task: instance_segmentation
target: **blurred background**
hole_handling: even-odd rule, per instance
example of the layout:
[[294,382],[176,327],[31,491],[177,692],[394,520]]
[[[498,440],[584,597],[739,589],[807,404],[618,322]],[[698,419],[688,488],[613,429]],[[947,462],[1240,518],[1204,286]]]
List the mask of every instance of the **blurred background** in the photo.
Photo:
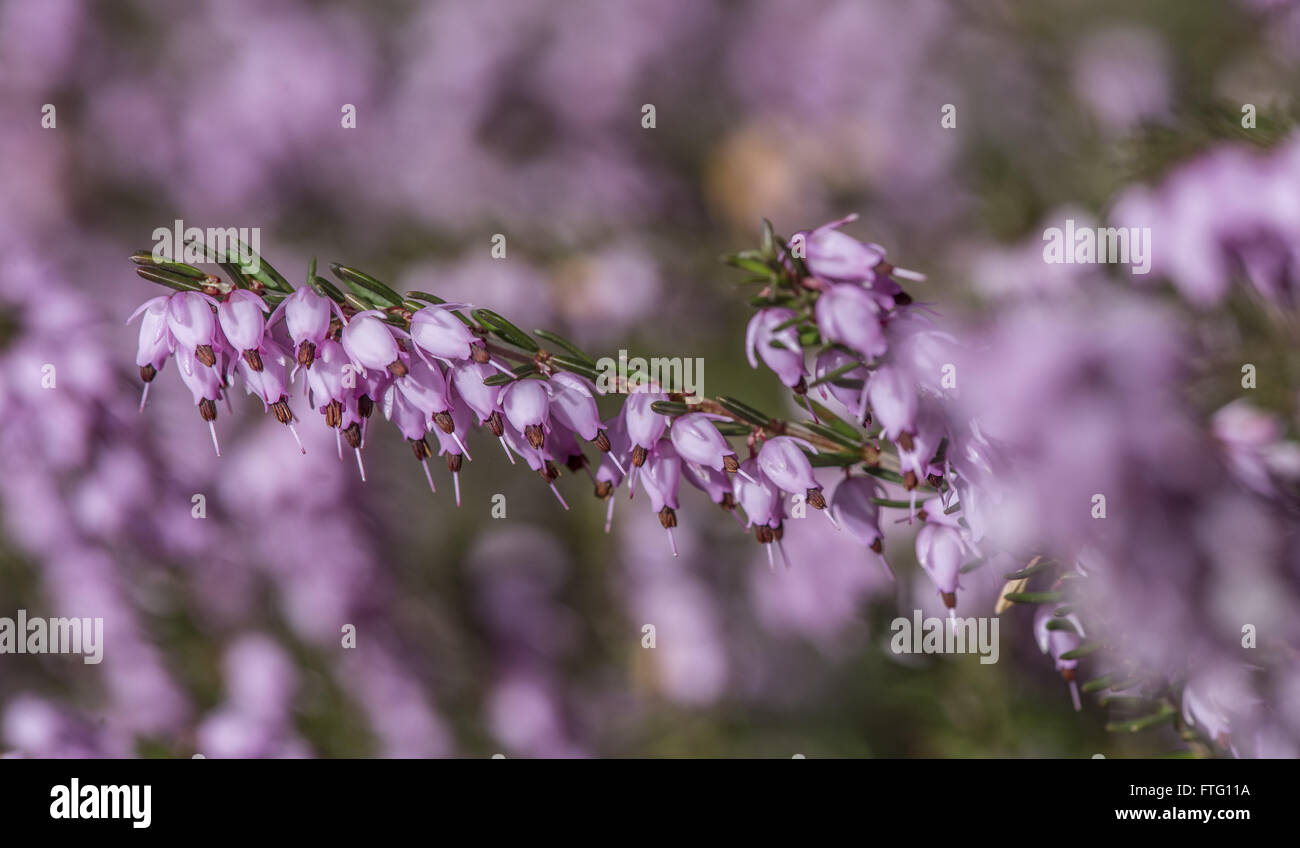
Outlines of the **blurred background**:
[[[675,560],[646,501],[620,499],[610,535],[585,474],[559,481],[572,510],[563,512],[535,474],[509,466],[490,438],[471,443],[459,511],[439,462],[434,496],[396,432],[380,421],[367,447],[368,483],[335,457],[332,436],[303,409],[306,458],[254,399],[235,397],[235,414],[220,412],[221,459],[173,368],[163,370],[141,415],[131,310],[161,290],[135,276],[126,258],[179,218],[188,226],[260,227],[263,255],[296,284],[313,256],[362,268],[393,285],[494,308],[522,327],[558,330],[597,355],[704,357],[704,389],[794,414],[774,375],[748,368],[743,349],[748,297],[718,256],[755,245],[762,216],[787,235],[857,211],[851,234],[888,246],[891,261],[929,275],[911,290],[949,321],[975,324],[1100,272],[1042,265],[1041,231],[1065,215],[1093,220],[1220,147],[1294,151],[1300,11],[1289,2],[834,2],[315,2],[284,0],[172,3],[5,0],[0,10],[0,614],[103,616],[107,650],[100,666],[66,656],[0,656],[0,753],[31,756],[247,756],[1125,756],[1177,751],[1172,735],[1108,735],[1101,709],[1073,712],[1064,682],[1034,644],[1027,610],[1003,616],[999,663],[983,667],[975,656],[898,658],[886,649],[893,616],[941,607],[911,555],[911,527],[886,527],[892,584],[853,541],[813,520],[786,523],[793,569],[771,573],[755,540],[697,491],[684,491]],[[967,594],[990,609],[1002,582],[987,569],[971,574]],[[1206,415],[1229,399],[1221,389],[1189,386],[1193,406]],[[1267,401],[1294,426],[1295,393],[1275,392]],[[1142,297],[1181,301],[1167,282]],[[57,387],[41,388],[44,364],[57,366]],[[496,233],[506,236],[506,259],[489,254]],[[492,518],[493,495],[505,495],[506,517]],[[1245,103],[1257,108],[1256,127],[1241,126]],[[1293,154],[1277,179],[1300,179]],[[193,495],[205,496],[206,518],[192,517]],[[55,106],[55,127],[41,126],[44,104]]]

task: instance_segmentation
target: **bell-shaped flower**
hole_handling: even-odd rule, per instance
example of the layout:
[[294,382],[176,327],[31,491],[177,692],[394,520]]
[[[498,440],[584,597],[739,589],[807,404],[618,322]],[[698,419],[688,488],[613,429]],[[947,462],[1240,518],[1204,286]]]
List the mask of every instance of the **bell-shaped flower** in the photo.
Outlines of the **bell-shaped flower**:
[[262,341],[266,324],[266,305],[261,297],[248,290],[236,290],[217,306],[217,315],[223,334],[237,355],[244,357],[253,371],[261,371],[262,364],[258,349]]
[[549,425],[549,395],[541,381],[525,379],[508,384],[504,389],[501,396],[501,405],[507,419],[516,430],[523,433],[529,444],[536,449],[542,448],[545,440],[544,429]]
[[270,324],[283,316],[286,329],[293,343],[297,362],[302,367],[310,369],[322,344],[329,333],[332,313],[339,308],[331,300],[317,293],[309,287],[302,287],[282,301],[270,318]]
[[[756,460],[751,458],[742,463],[736,477],[732,479],[734,495],[746,515],[747,527],[754,527],[757,540],[764,545],[770,567],[774,567],[771,545],[775,541],[779,547],[782,522],[784,515],[781,491],[762,472]],[[785,557],[784,550],[781,546],[783,560]]]
[[437,492],[427,462],[431,454],[425,435],[428,429],[429,419],[427,414],[415,404],[399,386],[397,380],[387,388],[382,397],[382,408],[384,416],[394,424],[411,445],[415,457],[422,465],[429,486],[432,492]]
[[670,433],[671,440],[679,456],[688,463],[694,464],[716,471],[736,471],[740,467],[735,452],[710,419],[723,417],[699,413],[689,413],[676,418],[672,423]]
[[433,427],[431,430],[439,442],[439,456],[445,456],[448,469],[453,478],[456,501],[458,508],[461,504],[459,475],[464,459],[472,459],[468,453],[465,441],[461,439],[460,434],[468,435],[471,424],[471,411],[452,389],[449,395],[450,407],[448,411],[453,424],[452,433],[447,433],[440,427]]
[[469,361],[455,362],[449,369],[452,382],[458,395],[475,414],[479,424],[483,424],[500,411],[499,401],[501,386],[485,385],[484,381],[498,372],[488,365]]
[[888,346],[881,320],[880,306],[867,290],[854,283],[831,284],[818,298],[815,309],[816,320],[823,341],[843,344],[871,360],[884,355]]
[[401,362],[401,354],[393,327],[382,320],[383,313],[376,309],[355,313],[343,328],[341,336],[342,346],[354,363],[365,371],[387,371],[397,362],[394,374],[405,371],[405,366]]
[[823,397],[833,397],[852,411],[857,420],[861,421],[865,418],[867,401],[866,384],[869,377],[869,372],[856,356],[836,347],[829,347],[816,358],[814,365],[814,375],[818,380],[842,368],[857,364],[854,368],[819,386]]
[[747,476],[738,476],[733,479],[733,489],[737,501],[746,514],[747,527],[758,525],[773,526],[781,520],[781,491],[763,475],[755,459],[748,459],[741,463],[740,470],[746,472]]
[[[816,448],[804,440],[788,436],[778,436],[765,441],[759,451],[757,459],[758,465],[767,479],[784,491],[805,496],[807,504],[819,510],[826,510],[827,503],[814,476],[811,464],[802,448],[806,448],[816,454]],[[824,512],[828,519],[838,528],[834,516],[829,512]]]
[[176,344],[167,325],[167,316],[169,300],[168,296],[159,296],[146,301],[128,318],[127,323],[142,315],[136,360],[140,375],[145,384],[141,397],[140,408],[144,407],[150,384],[164,365],[174,349]]
[[849,477],[839,483],[832,494],[831,509],[836,518],[854,538],[877,553],[881,553],[883,549],[883,538],[880,528],[879,506],[871,499],[884,497],[882,489],[873,479],[866,477]]
[[826,282],[846,282],[859,283],[871,281],[874,277],[876,267],[884,260],[885,249],[875,244],[865,244],[840,231],[840,227],[857,219],[857,215],[851,215],[843,219],[826,224],[804,234],[805,250],[804,264],[814,276]]
[[958,530],[944,525],[927,523],[917,534],[915,545],[917,559],[936,586],[946,607],[952,610],[957,605],[956,593],[959,587],[960,569],[964,561],[965,548]]
[[443,374],[438,366],[415,356],[411,361],[408,373],[401,377],[394,379],[393,383],[407,398],[414,406],[425,414],[426,420],[431,419],[434,414],[447,410],[450,405],[448,398],[448,387]]
[[1081,622],[1073,613],[1063,616],[1055,616],[1055,606],[1048,604],[1041,604],[1035,614],[1033,628],[1040,651],[1051,656],[1055,663],[1056,669],[1069,684],[1075,710],[1081,710],[1081,704],[1076,679],[1077,659],[1063,657],[1063,655],[1075,650],[1083,643],[1084,631]]
[[682,462],[671,442],[664,440],[657,443],[648,457],[640,476],[641,482],[650,500],[652,508],[658,515],[661,525],[667,532],[674,557],[679,555],[672,530],[677,524],[675,511],[678,507],[678,492],[680,487]]
[[345,386],[349,372],[344,369],[350,367],[350,360],[340,344],[332,339],[324,339],[315,351],[315,366],[306,372],[308,386],[313,406],[326,414],[326,424],[331,427],[339,427],[340,419],[326,411],[326,407],[332,404],[341,409],[342,402],[355,391],[355,383],[350,387]]
[[196,359],[194,352],[183,346],[177,348],[178,369],[183,382],[190,391],[202,419],[208,422],[216,455],[221,456],[214,423],[217,417],[217,408],[216,403],[222,396],[222,379],[216,369],[201,365]]
[[627,397],[622,411],[629,440],[634,447],[633,464],[639,467],[645,460],[647,452],[657,444],[662,437],[668,425],[668,417],[654,411],[652,407],[653,403],[667,400],[667,394],[653,392],[634,392]]
[[693,486],[706,494],[712,501],[730,512],[736,504],[731,476],[723,471],[705,467],[692,462],[683,462],[682,471],[684,479]]
[[752,369],[757,367],[756,353],[787,387],[795,387],[804,376],[805,370],[803,353],[796,326],[788,326],[781,329],[776,329],[797,317],[798,313],[791,309],[781,308],[761,308],[751,319],[746,330],[746,354]]
[[469,327],[453,314],[453,309],[463,307],[465,304],[439,304],[424,307],[414,313],[411,323],[411,337],[419,347],[433,356],[452,362],[471,359],[474,346],[483,346],[483,341],[472,332]]
[[559,475],[552,461],[543,448],[534,447],[523,437],[512,428],[506,428],[502,436],[503,442],[520,455],[531,468],[538,473],[549,486],[556,498],[565,510],[570,509],[554,483]]
[[218,336],[218,326],[213,310],[217,303],[211,296],[197,292],[179,292],[168,299],[167,326],[177,344],[191,352],[199,363],[208,367],[215,365],[216,358],[213,346]]
[[904,450],[912,450],[912,437],[916,432],[919,401],[915,387],[898,368],[884,364],[873,372],[867,387],[869,403],[875,420],[880,424],[885,438],[895,442]]
[[[544,384],[549,394],[549,413],[560,423],[571,430],[584,440],[591,442],[598,440],[602,425],[595,400],[586,382],[579,376],[566,372],[557,372]],[[608,440],[600,440],[606,442],[601,451],[608,451]]]
[[266,410],[271,412],[278,421],[288,427],[302,453],[307,454],[293,423],[294,417],[288,402],[288,353],[277,344],[265,338],[257,350],[256,364],[261,367],[254,368],[252,358],[245,356],[237,360],[239,372],[245,383],[247,391],[263,400]]

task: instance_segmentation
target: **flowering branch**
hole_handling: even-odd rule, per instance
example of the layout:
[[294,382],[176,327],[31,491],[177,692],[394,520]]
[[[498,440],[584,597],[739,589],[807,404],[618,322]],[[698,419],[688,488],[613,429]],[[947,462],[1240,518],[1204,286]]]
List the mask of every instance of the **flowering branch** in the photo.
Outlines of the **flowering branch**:
[[[426,461],[432,454],[425,434],[433,432],[459,490],[459,471],[468,454],[469,430],[485,427],[498,440],[513,464],[518,454],[547,482],[562,505],[557,466],[586,470],[612,514],[614,492],[626,478],[630,496],[639,478],[671,540],[681,475],[729,511],[740,505],[760,542],[780,546],[786,492],[821,511],[829,508],[811,469],[828,465],[845,469],[842,498],[826,515],[838,527],[837,514],[874,552],[882,551],[877,508],[904,507],[918,518],[917,495],[950,493],[943,437],[916,444],[916,396],[886,369],[873,371],[874,396],[868,398],[867,367],[884,352],[882,332],[893,311],[912,302],[892,277],[920,278],[883,262],[884,249],[859,243],[837,232],[839,222],[785,242],[764,222],[762,247],[726,259],[764,283],[746,339],[751,365],[757,353],[793,391],[812,420],[779,419],[728,396],[693,402],[671,386],[634,384],[620,413],[601,421],[595,403],[600,375],[595,359],[559,334],[543,330],[527,333],[496,312],[417,291],[402,294],[354,267],[330,265],[337,284],[317,275],[313,259],[304,287],[296,289],[269,263],[254,254],[251,275],[231,256],[203,248],[229,279],[141,251],[132,256],[139,276],[177,291],[144,304],[137,363],[146,389],[172,355],[220,454],[216,432],[217,404],[238,379],[298,438],[288,395],[301,372],[307,401],[335,431],[340,458],[346,440],[365,479],[361,453],[375,405],[406,437],[436,492]],[[852,397],[862,430],[808,395],[815,388],[826,399]],[[804,372],[803,348],[822,344],[814,376]],[[603,455],[594,474],[578,442],[592,443]],[[911,500],[890,499],[876,481],[904,486]],[[748,458],[742,462],[726,439],[744,437]],[[882,436],[903,451],[894,457],[881,450]],[[938,515],[951,516],[957,507],[945,499]],[[955,606],[955,584],[944,597]],[[873,432],[872,411],[883,425]],[[832,265],[839,278],[820,273]],[[857,464],[865,477],[850,477]]]

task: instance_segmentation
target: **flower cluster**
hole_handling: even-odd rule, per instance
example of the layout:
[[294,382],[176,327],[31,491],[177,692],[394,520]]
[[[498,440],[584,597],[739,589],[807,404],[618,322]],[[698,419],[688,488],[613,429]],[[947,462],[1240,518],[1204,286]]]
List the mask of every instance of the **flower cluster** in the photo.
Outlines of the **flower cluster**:
[[[944,349],[955,340],[935,328],[898,282],[924,278],[886,262],[884,247],[859,242],[839,230],[851,217],[783,240],[766,228],[763,250],[736,254],[732,263],[758,273],[764,285],[745,342],[751,366],[762,360],[801,401],[811,420],[783,420],[725,396],[691,404],[673,387],[635,378],[619,411],[602,418],[593,357],[553,332],[526,333],[493,311],[415,291],[402,296],[371,276],[345,266],[331,266],[346,291],[309,271],[309,285],[295,289],[270,267],[255,279],[232,271],[230,284],[192,267],[136,253],[140,275],[178,290],[142,304],[137,364],[146,389],[172,356],[216,445],[217,405],[238,382],[297,437],[290,397],[300,394],[334,431],[340,459],[346,441],[365,476],[361,453],[376,408],[411,445],[432,490],[430,432],[447,462],[460,504],[459,472],[470,457],[470,432],[486,429],[514,463],[519,456],[569,508],[555,483],[562,469],[587,472],[597,498],[607,500],[607,532],[619,489],[644,492],[676,555],[674,535],[683,480],[744,521],[774,564],[774,546],[784,561],[783,524],[793,510],[810,507],[863,543],[884,566],[881,508],[900,508],[921,524],[916,553],[949,608],[955,608],[961,568],[978,556],[978,537],[962,519],[956,493],[968,486],[958,465],[981,456],[972,448],[956,463],[949,446],[974,444],[971,435],[953,427],[942,407],[941,373]],[[813,466],[842,468],[844,475],[828,498]],[[886,485],[902,486],[905,499],[888,499]],[[583,444],[596,448],[598,462],[589,461]],[[743,436],[745,456],[728,441]]]

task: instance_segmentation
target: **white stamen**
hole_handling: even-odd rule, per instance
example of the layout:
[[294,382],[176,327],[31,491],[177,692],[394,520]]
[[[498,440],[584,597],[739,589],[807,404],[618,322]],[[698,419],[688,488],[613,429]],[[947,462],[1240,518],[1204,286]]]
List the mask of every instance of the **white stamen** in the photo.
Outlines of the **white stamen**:
[[891,274],[896,277],[917,282],[924,282],[928,279],[925,274],[907,269],[895,266]]
[[607,514],[605,524],[605,533],[610,533],[612,522],[612,517],[616,500],[615,496],[612,492],[608,498]]
[[738,474],[753,484],[758,485],[758,481],[742,469],[738,469],[737,472]]
[[670,545],[674,558],[679,556],[672,528],[665,528],[670,542]]
[[360,448],[364,448],[366,439],[367,426],[368,422],[368,417],[361,419],[360,436]]
[[771,543],[765,543],[763,546],[766,552],[769,564],[769,570],[773,572],[775,571],[775,565],[773,556]]
[[366,482],[366,477],[360,449],[359,447],[354,450],[362,482]]
[[461,499],[459,481],[459,473],[452,471],[453,476],[456,504],[458,508],[461,506]]
[[215,421],[208,421],[212,439],[217,458],[221,456],[217,436],[215,429]]
[[837,531],[841,531],[840,525],[836,521],[831,513],[831,509],[824,509],[820,510],[828,519],[832,524]]
[[461,450],[467,460],[472,461],[472,457],[469,453],[465,445],[457,434],[454,431],[451,435]]
[[784,548],[783,541],[778,539],[776,543],[783,562],[787,570],[791,569],[791,564]]
[[550,488],[553,492],[565,510],[569,510],[569,507],[561,495],[556,487],[553,482],[549,484]]
[[627,472],[625,468],[619,460],[615,453],[612,450],[606,454],[613,462],[620,472],[622,474],[626,476]]
[[431,490],[431,492],[436,493],[436,488],[432,479],[430,470],[428,464],[427,459],[423,459],[421,463],[423,467],[425,476]]
[[144,410],[151,383],[145,382],[143,389],[139,408],[141,414]]
[[1074,709],[1077,711],[1081,711],[1081,703],[1078,686],[1076,681],[1070,681],[1069,683]]
[[303,445],[299,436],[292,422],[289,422],[287,425],[299,447],[302,455],[306,455],[307,451]]
[[336,427],[334,428],[336,435],[336,446],[339,460],[342,461],[341,428]]
[[506,441],[503,436],[499,436],[499,440],[511,464],[514,465],[516,461]]

